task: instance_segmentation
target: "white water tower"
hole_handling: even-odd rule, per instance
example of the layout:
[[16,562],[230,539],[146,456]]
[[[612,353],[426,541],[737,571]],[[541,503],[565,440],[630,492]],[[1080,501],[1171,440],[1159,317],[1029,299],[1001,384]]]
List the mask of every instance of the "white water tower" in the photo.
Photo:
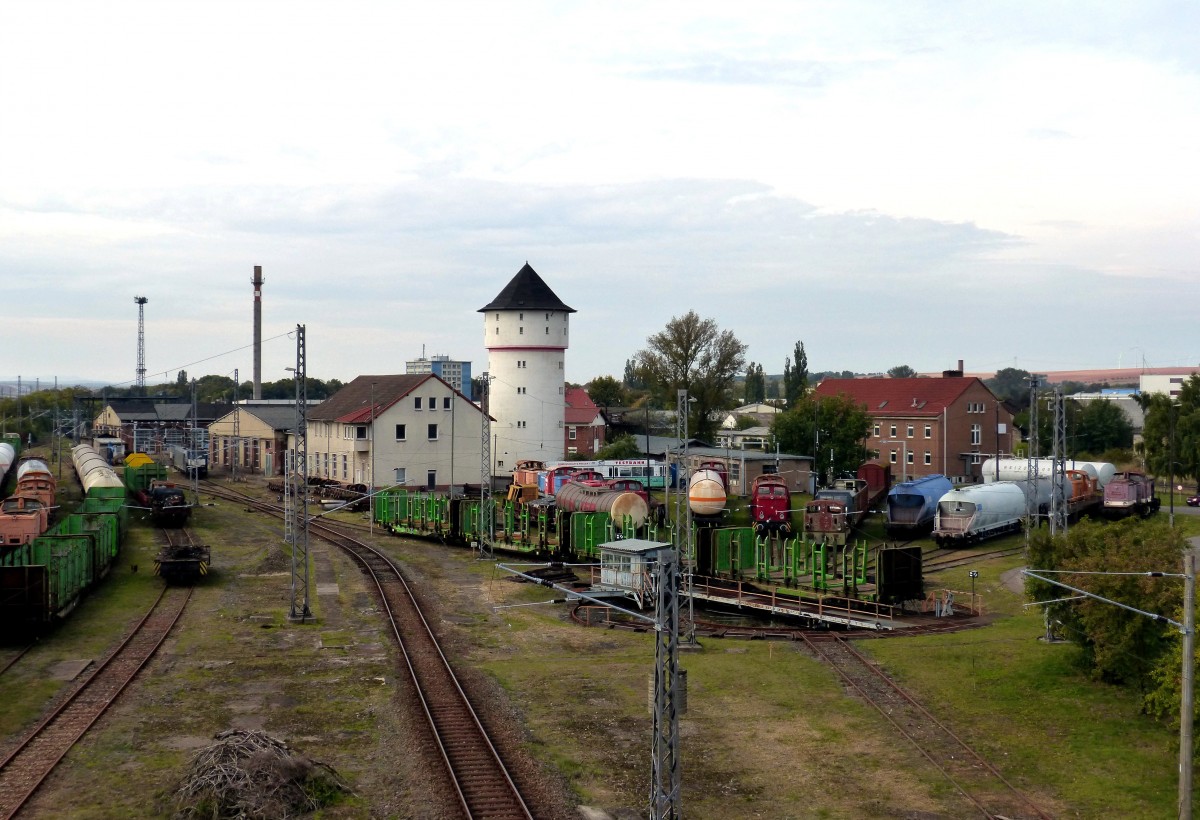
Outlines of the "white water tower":
[[489,352],[489,373],[491,377],[489,404],[494,442],[492,450],[493,474],[499,476],[510,473],[518,459],[563,460],[565,452],[565,352],[569,344],[569,315],[576,311],[561,301],[527,262],[491,303],[479,310],[484,316],[484,343]]

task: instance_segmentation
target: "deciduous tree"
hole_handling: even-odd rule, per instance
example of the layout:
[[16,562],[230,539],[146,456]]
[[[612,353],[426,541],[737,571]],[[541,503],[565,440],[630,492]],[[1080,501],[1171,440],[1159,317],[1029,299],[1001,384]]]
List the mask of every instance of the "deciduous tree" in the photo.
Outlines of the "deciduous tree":
[[815,460],[815,468],[822,477],[822,483],[827,484],[841,473],[854,472],[866,459],[868,454],[864,442],[871,428],[871,418],[863,407],[844,395],[833,397],[805,397],[774,419],[772,431],[782,451],[795,454],[812,454]]
[[712,412],[721,409],[727,392],[744,365],[745,345],[730,331],[721,331],[713,319],[702,319],[692,310],[683,316],[673,318],[664,329],[648,338],[646,348],[637,354],[639,369],[667,408],[674,406],[678,389],[686,389],[692,402],[689,417],[689,431],[698,438],[710,440],[717,426]]

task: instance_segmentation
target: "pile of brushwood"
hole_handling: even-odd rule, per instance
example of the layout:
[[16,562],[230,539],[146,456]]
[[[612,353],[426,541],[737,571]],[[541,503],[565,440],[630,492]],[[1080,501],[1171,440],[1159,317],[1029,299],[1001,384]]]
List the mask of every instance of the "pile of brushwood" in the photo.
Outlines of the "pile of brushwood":
[[260,731],[235,730],[223,731],[215,736],[215,743],[197,752],[193,757],[187,773],[174,795],[175,807],[174,817],[182,819],[285,818],[301,816],[337,802],[353,793],[346,782],[330,767],[296,753],[284,743]]

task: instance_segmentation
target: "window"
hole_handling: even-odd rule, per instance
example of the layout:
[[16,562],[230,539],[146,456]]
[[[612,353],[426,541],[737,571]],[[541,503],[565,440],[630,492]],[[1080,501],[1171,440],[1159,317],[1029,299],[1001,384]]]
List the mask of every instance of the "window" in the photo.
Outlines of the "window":
[[546,327],[545,330],[545,334],[548,335],[549,335],[549,331],[550,332],[548,327]]
[[526,427],[526,422],[522,420],[517,422],[517,428],[520,429],[525,429]]
[[924,465],[932,465],[932,455],[931,451],[927,450],[924,453]]
[[342,476],[343,480],[348,480],[348,457],[345,453],[342,456]]
[[576,454],[578,451],[577,447],[573,446],[568,446],[566,451],[570,454]]
[[893,449],[890,453],[890,463],[894,464],[898,463],[897,452]]
[[896,425],[890,425],[890,437],[894,438],[897,434],[897,429]]
[[523,326],[519,328],[519,335],[523,335]]
[[443,398],[443,410],[451,410],[451,396],[447,396]]
[[568,430],[568,440],[576,440],[577,436],[577,431],[575,427],[570,427]]
[[970,430],[970,441],[971,445],[980,445],[982,432],[981,429],[981,425],[977,424],[972,424]]
[[428,439],[432,441],[438,439],[438,424],[428,424]]
[[523,312],[521,313],[519,313],[519,320],[523,321],[524,316]]
[[516,388],[518,395],[522,395],[526,394],[526,388],[524,387],[518,387]]
[[395,484],[403,486],[406,482],[406,468],[402,467],[394,468],[395,478]]
[[873,427],[873,436],[877,438],[881,436],[881,426],[879,423],[875,423]]
[[436,487],[436,470],[429,470],[427,473],[427,489],[432,490]]
[[906,455],[906,460],[908,464],[913,464],[915,457],[915,451],[909,450]]
[[395,424],[395,441],[406,441],[406,424]]
[[908,425],[906,429],[906,437],[910,439],[914,437],[914,425]]
[[368,438],[367,433],[367,427],[364,425],[360,425],[355,427],[355,438],[358,440],[365,440]]
[[927,423],[924,427],[924,435],[925,439],[931,439],[932,435],[932,426]]
[[422,401],[421,397],[414,397],[414,410],[419,411],[422,409]]
[[435,396],[430,396],[427,401],[427,405],[428,409],[432,410],[436,410],[437,406],[437,401]]

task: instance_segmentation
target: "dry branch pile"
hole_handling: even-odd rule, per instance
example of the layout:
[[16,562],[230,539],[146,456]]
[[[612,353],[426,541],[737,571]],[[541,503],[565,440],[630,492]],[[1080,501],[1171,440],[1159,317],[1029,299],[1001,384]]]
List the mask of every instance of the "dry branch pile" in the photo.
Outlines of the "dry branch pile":
[[188,772],[175,794],[175,818],[224,820],[236,818],[289,818],[312,812],[354,792],[331,767],[295,753],[282,742],[260,731],[228,730],[215,735],[216,743],[201,750],[193,757]]

